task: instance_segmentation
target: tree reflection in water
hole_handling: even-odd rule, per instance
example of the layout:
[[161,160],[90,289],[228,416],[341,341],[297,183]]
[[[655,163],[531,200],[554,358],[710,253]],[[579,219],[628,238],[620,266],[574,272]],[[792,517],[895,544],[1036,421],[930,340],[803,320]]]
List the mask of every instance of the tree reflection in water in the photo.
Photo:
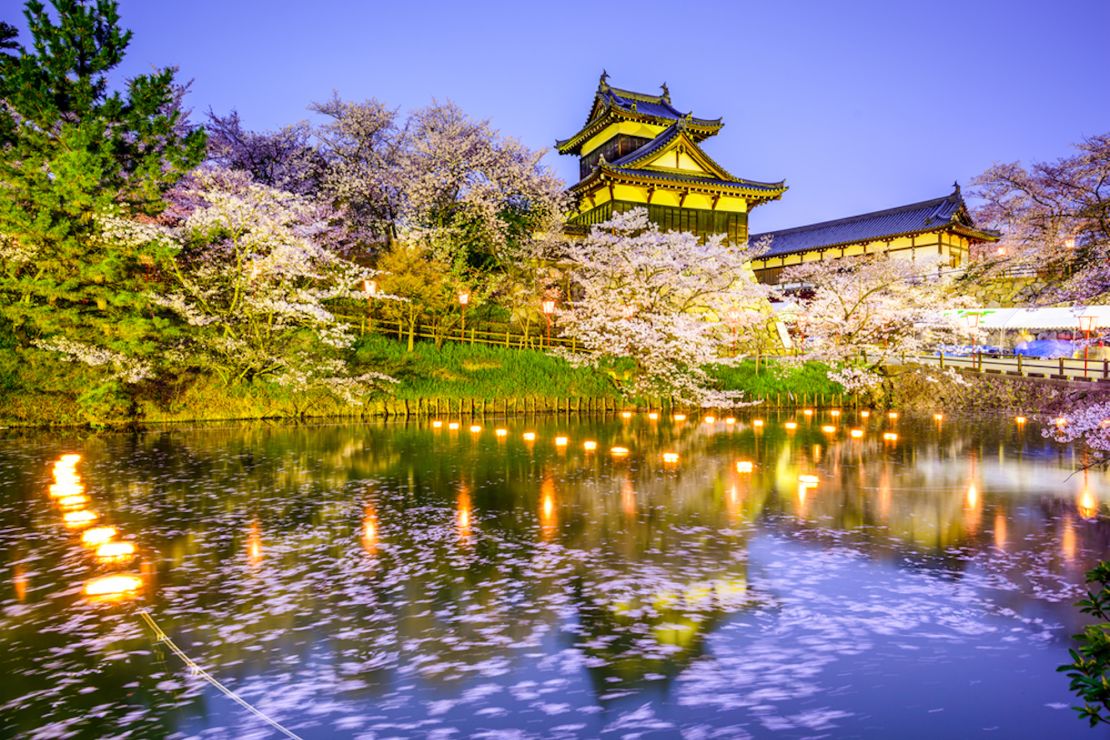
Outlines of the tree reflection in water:
[[[744,725],[799,704],[852,733],[851,718],[883,711],[855,689],[850,700],[827,695],[794,672],[808,660],[811,673],[840,660],[837,676],[865,672],[860,644],[882,642],[882,620],[862,617],[875,609],[905,623],[903,640],[926,639],[941,623],[957,625],[933,660],[957,661],[1008,620],[1032,640],[1063,641],[1076,622],[1069,603],[1094,559],[1108,549],[1108,476],[1095,471],[1069,478],[1079,461],[1021,424],[861,416],[846,409],[839,416],[759,414],[762,426],[740,416],[733,424],[637,418],[590,421],[509,420],[466,435],[423,424],[301,427],[227,426],[71,440],[45,433],[8,438],[0,450],[0,543],[10,571],[2,597],[0,669],[20,680],[0,684],[0,734],[114,734],[124,725],[145,736],[216,729],[227,735],[250,732],[251,722],[159,653],[126,605],[82,601],[79,586],[97,569],[77,535],[65,529],[55,497],[83,495],[104,521],[135,538],[144,588],[138,600],[193,659],[282,722],[319,734],[420,734],[438,727],[470,731],[534,725],[564,711],[588,718],[578,734],[598,734],[616,711],[620,728]],[[65,444],[81,450],[83,477],[50,480],[43,467]],[[847,561],[866,575],[839,586],[836,575]],[[815,720],[779,719],[812,730],[829,729]],[[808,641],[822,646],[799,654],[790,645]],[[627,458],[596,452],[628,448]],[[714,714],[682,709],[712,705]],[[651,718],[635,719],[646,701]]]

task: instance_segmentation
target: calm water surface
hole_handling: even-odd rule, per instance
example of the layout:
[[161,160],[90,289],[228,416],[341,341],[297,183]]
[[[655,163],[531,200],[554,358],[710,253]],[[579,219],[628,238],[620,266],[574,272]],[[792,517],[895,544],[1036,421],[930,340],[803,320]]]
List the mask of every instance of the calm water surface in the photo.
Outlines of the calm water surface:
[[[766,416],[760,429],[749,414],[731,425],[647,419],[485,420],[480,432],[420,424],[287,427],[250,425],[158,430],[139,435],[11,434],[0,441],[0,736],[268,737],[275,732],[186,668],[143,624],[143,608],[187,654],[233,690],[302,737],[903,737],[1092,738],[1095,734],[1074,717],[1065,678],[1054,672],[1083,621],[1071,603],[1082,594],[1082,573],[1110,548],[1110,477],[1104,472],[1076,473],[1078,454],[1006,419],[859,418],[803,415]],[[137,546],[137,556],[125,565],[98,563],[49,493],[54,463],[64,452],[82,455],[75,469],[93,511]],[[139,595],[118,601],[93,600],[81,590],[92,577],[121,569],[143,579]]]

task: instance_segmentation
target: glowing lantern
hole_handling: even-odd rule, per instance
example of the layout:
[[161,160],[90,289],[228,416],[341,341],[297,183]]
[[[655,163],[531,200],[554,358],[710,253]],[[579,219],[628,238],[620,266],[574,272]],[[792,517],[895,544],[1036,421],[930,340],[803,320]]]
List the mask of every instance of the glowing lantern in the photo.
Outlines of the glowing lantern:
[[660,415],[656,412],[649,412],[647,415],[648,419],[653,421],[658,419]]
[[715,417],[710,415],[704,418],[704,422],[707,424],[713,424],[717,421]]
[[886,441],[895,441],[898,439],[898,435],[893,432],[885,432],[883,435],[883,439]]
[[862,438],[864,435],[863,429],[851,429],[850,434],[851,438],[858,439]]
[[733,417],[727,417],[725,420],[725,424],[728,425],[733,425],[736,423],[736,419]]
[[943,421],[944,417],[944,415],[940,413],[937,413],[933,415],[933,419],[938,422],[939,422]]
[[592,440],[586,440],[583,444],[583,449],[587,452],[591,452],[597,450],[597,442]]
[[665,464],[677,464],[679,460],[679,456],[678,453],[672,452],[663,452],[662,455],[662,459]]
[[1015,417],[1015,423],[1020,426],[1025,424],[1027,420],[1027,418],[1019,415]]
[[437,429],[442,428],[443,424],[444,423],[440,420],[433,420],[431,424],[432,428],[436,428]]
[[808,408],[803,410],[803,414],[808,417],[808,416],[812,416],[814,412],[813,409]]
[[838,417],[841,415],[841,411],[838,409],[833,409],[829,411],[831,417]]
[[63,498],[82,494],[84,490],[84,486],[76,482],[68,481],[51,484],[48,489],[50,497],[55,498]]
[[113,561],[123,560],[134,556],[136,549],[134,544],[130,542],[114,541],[116,542],[106,542],[98,546],[95,554],[99,560]]
[[753,472],[754,466],[753,461],[742,460],[741,461],[737,461],[735,466],[738,473],[749,473]]
[[631,411],[623,411],[620,416],[624,419],[628,419],[632,418],[633,415]]
[[1065,417],[1057,417],[1054,421],[1055,425],[1059,428],[1063,428],[1068,422]]
[[629,455],[629,449],[624,447],[616,446],[611,448],[610,452],[613,457],[623,457]]
[[71,453],[62,455],[59,460],[59,463],[71,467],[75,466],[80,461],[81,457],[79,454]]
[[868,419],[870,415],[870,411],[865,410],[860,412],[860,417],[864,419]]
[[499,438],[503,438],[507,437],[508,430],[504,428],[496,428],[495,431],[495,436]]
[[895,411],[890,411],[887,415],[889,419],[893,420],[898,418],[898,413]]
[[89,525],[99,517],[95,512],[88,510],[79,510],[77,511],[68,512],[63,515],[63,520],[66,526],[70,528],[81,528]]
[[527,442],[531,442],[535,441],[536,437],[536,432],[524,432],[522,435],[523,440]]
[[132,594],[141,589],[142,581],[140,577],[130,574],[113,574],[92,579],[86,583],[83,590],[86,596],[108,600],[119,598]]
[[98,526],[85,530],[82,535],[82,543],[88,546],[98,546],[111,540],[119,533],[114,526]]
[[784,424],[785,430],[792,431],[796,430],[798,426],[797,422],[789,421]]
[[471,425],[468,430],[472,433],[477,433],[481,432],[482,428],[480,425]]
[[672,418],[674,422],[682,422],[686,421],[687,417],[685,414],[674,414]]
[[89,501],[88,497],[82,494],[75,494],[58,499],[57,503],[62,507],[69,509],[81,508]]
[[459,422],[449,422],[448,427],[449,430],[457,430],[461,427],[460,426]]
[[758,428],[762,428],[764,425],[764,420],[757,418],[758,419],[753,419],[752,423],[753,427]]
[[556,447],[566,447],[568,443],[568,437],[564,436],[557,436],[554,441]]
[[821,428],[822,432],[827,434],[831,434],[836,432],[836,427],[832,425],[823,425]]

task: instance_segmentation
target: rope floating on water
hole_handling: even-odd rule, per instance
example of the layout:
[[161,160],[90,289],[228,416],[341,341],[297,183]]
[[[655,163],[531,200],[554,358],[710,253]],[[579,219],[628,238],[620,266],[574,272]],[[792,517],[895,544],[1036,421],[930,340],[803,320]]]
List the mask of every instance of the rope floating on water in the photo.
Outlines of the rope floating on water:
[[151,629],[157,641],[163,643],[189,667],[194,674],[201,677],[225,695],[287,737],[293,740],[302,740],[300,737],[240,697],[233,691],[222,684],[214,677],[189,658],[157,624],[147,610],[140,610],[139,614]]

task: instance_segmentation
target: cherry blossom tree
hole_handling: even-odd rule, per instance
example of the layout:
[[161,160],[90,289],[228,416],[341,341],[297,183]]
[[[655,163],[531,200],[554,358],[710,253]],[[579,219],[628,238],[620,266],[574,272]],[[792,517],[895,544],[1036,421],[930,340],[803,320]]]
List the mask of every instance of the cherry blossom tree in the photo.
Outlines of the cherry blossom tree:
[[720,361],[721,349],[730,342],[730,330],[719,318],[731,311],[763,310],[770,315],[765,287],[756,282],[746,267],[752,256],[747,248],[726,245],[720,235],[701,241],[692,233],[661,231],[643,209],[634,209],[593,227],[586,239],[567,244],[564,257],[570,266],[571,298],[557,318],[564,334],[576,339],[585,349],[577,359],[608,371],[624,392],[657,396],[670,395],[680,402],[714,406],[737,404],[741,395],[712,389],[704,366]]
[[985,201],[976,213],[977,220],[1003,232],[1004,258],[987,262],[993,267],[1029,267],[1048,279],[1049,287],[1037,298],[1040,303],[1078,302],[1083,303],[1104,303],[1110,300],[1110,133],[1087,137],[1076,145],[1076,153],[1053,162],[1037,162],[1026,168],[1017,162],[995,165],[976,178],[974,195]]
[[105,218],[105,238],[134,243],[161,242],[177,253],[169,267],[177,284],[153,296],[152,302],[180,321],[184,328],[166,336],[165,362],[180,369],[192,368],[213,373],[230,385],[254,381],[273,382],[299,392],[325,392],[353,404],[390,379],[378,372],[351,373],[346,354],[355,340],[348,325],[333,312],[331,305],[340,299],[366,300],[362,282],[373,273],[338,256],[330,246],[334,233],[332,213],[317,203],[252,181],[245,173],[222,170],[199,170],[173,192],[170,207],[157,224]]
[[941,308],[957,308],[966,304],[966,300],[954,296],[950,278],[938,273],[931,261],[895,259],[879,257],[817,261],[797,265],[784,271],[783,282],[801,285],[801,309],[795,315],[794,326],[801,348],[801,359],[826,362],[836,366],[829,377],[850,392],[862,391],[881,382],[884,369],[897,355],[930,352],[940,343],[955,336],[964,330],[954,312],[942,313]]

